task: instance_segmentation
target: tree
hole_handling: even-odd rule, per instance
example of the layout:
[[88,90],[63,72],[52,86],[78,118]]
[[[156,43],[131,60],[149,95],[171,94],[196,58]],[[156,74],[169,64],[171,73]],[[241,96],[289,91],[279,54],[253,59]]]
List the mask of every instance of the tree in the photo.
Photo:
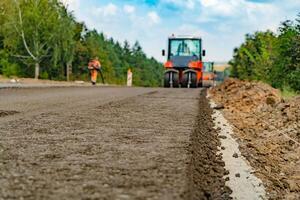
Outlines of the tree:
[[[12,3],[15,10],[15,14],[10,14],[6,23],[6,27],[5,36],[6,46],[18,54],[13,56],[20,58],[35,64],[35,78],[38,79],[39,75],[40,68],[40,64],[45,58],[50,57],[50,52],[57,38],[57,32],[60,23],[58,2],[53,0],[54,1],[42,0],[14,0]],[[20,45],[10,45],[16,43]]]
[[53,59],[53,63],[55,67],[59,62],[59,66],[62,66],[62,71],[65,72],[66,77],[67,81],[69,81],[72,64],[72,63],[74,59],[74,53],[76,44],[76,40],[75,40],[78,33],[76,33],[76,24],[74,16],[67,11],[65,7],[61,4],[59,4],[59,18],[60,18],[56,33],[58,33],[53,36],[56,38],[54,44],[52,44],[54,48],[53,49],[53,54],[57,56]]
[[288,20],[282,23],[279,28],[279,32],[277,35],[270,31],[262,32],[257,32],[253,34],[247,34],[244,42],[240,47],[235,49],[233,59],[228,63],[232,66],[231,71],[232,75],[241,79],[256,80],[260,80],[268,83],[277,88],[283,89],[287,87],[300,92],[300,13],[297,19],[293,21]]
[[300,91],[300,63],[299,65],[300,57],[300,45],[299,38],[300,38],[299,21],[300,17],[299,14],[297,20],[294,22],[289,20],[282,23],[279,29],[279,33],[277,45],[277,55],[276,64],[273,69],[272,74],[274,75],[274,79],[272,83],[273,86],[281,88],[288,87],[292,89]]
[[240,47],[234,50],[234,57],[230,63],[232,67],[232,74],[239,77],[243,79],[258,80],[263,80],[267,81],[268,79],[270,70],[272,65],[272,61],[271,57],[273,56],[273,50],[276,37],[270,30],[265,32],[257,32],[252,35],[247,33],[245,41]]

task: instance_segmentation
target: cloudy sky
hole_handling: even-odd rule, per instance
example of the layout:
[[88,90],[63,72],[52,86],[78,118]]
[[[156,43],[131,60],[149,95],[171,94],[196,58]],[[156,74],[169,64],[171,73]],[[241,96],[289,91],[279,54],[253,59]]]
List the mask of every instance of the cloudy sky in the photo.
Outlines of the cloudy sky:
[[126,39],[133,43],[138,39],[148,56],[153,56],[159,60],[164,62],[164,58],[161,55],[161,49],[166,48],[167,37],[174,33],[176,35],[194,35],[203,37],[203,45],[207,52],[206,61],[228,61],[232,56],[233,48],[239,45],[243,41],[245,33],[250,33],[259,30],[265,30],[269,29],[276,31],[279,24],[283,21],[289,19],[294,19],[300,11],[300,0],[62,0],[67,4],[69,9],[74,11],[76,18],[80,21],[84,21],[90,29],[94,28],[105,33],[108,37],[112,37],[122,42]]

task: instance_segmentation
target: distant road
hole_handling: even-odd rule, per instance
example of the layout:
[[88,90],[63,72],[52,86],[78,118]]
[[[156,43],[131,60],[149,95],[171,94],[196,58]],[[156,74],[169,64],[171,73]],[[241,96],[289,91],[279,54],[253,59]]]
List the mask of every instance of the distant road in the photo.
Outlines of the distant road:
[[82,84],[73,82],[69,82],[57,83],[59,82],[51,83],[1,83],[0,81],[0,89],[7,88],[30,88],[53,87],[59,87],[76,86],[76,87],[83,86],[90,86],[90,84],[88,83],[84,83]]

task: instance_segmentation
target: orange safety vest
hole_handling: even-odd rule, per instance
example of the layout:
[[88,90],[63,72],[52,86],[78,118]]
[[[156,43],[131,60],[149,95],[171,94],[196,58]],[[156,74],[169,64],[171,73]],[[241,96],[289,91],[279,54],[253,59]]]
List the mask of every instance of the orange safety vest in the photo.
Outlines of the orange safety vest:
[[90,61],[88,65],[88,70],[89,68],[91,75],[90,73],[91,77],[91,81],[94,85],[97,81],[97,77],[98,73],[97,69],[98,71],[101,67],[101,65],[99,61],[97,60],[93,60],[91,61]]
[[88,67],[90,70],[95,69],[99,69],[101,67],[101,63],[97,60],[93,60],[89,62]]

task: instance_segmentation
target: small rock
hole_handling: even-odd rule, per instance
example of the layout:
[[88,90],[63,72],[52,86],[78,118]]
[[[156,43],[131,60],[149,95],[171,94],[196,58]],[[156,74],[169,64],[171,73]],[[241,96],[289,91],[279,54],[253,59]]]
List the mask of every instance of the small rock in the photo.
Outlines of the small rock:
[[276,102],[274,98],[272,97],[267,97],[266,102],[267,105],[269,105],[273,106]]
[[86,82],[82,81],[75,81],[76,84],[84,84]]
[[11,78],[10,83],[17,83],[16,79],[12,79]]
[[287,183],[289,188],[291,192],[296,192],[300,191],[300,187],[297,185],[296,181],[292,180],[288,180]]
[[223,135],[220,135],[219,138],[222,139],[227,139],[227,137]]
[[227,177],[226,176],[225,181],[229,181],[230,179],[231,178]]
[[251,83],[247,83],[245,86],[245,89],[248,90],[252,88],[252,87]]
[[234,153],[233,156],[234,158],[238,158],[239,157],[237,153]]
[[220,110],[225,108],[223,104],[219,104],[215,106],[214,105],[213,109]]
[[223,146],[220,148],[223,150],[227,149]]
[[295,141],[291,140],[288,141],[288,142],[290,146],[293,146],[295,143]]
[[240,173],[236,173],[238,174],[235,174],[235,177],[240,178]]

